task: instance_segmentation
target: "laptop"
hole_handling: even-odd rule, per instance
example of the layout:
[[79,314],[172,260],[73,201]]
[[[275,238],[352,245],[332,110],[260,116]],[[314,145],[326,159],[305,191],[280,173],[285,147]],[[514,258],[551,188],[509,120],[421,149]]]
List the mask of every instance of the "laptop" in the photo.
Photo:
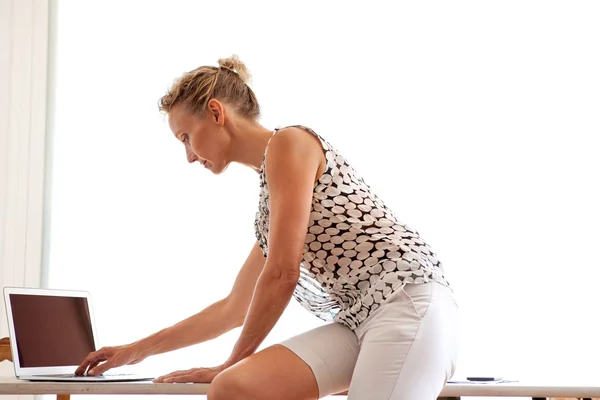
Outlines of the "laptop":
[[51,290],[45,289],[5,287],[4,294],[8,322],[11,348],[16,377],[23,380],[40,381],[105,382],[152,380],[152,377],[129,374],[114,374],[108,373],[97,376],[78,376],[73,373],[89,353],[98,349],[98,344],[90,294],[83,291]]

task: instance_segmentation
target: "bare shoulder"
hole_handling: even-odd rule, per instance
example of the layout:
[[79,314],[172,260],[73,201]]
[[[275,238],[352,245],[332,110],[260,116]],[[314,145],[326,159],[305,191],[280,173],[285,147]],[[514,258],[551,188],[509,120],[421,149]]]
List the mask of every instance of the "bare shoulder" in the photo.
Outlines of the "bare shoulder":
[[310,159],[319,159],[324,158],[323,150],[319,138],[303,128],[297,127],[286,127],[278,131],[271,140],[267,154],[267,158],[278,158],[284,156],[292,157],[297,156]]
[[298,127],[287,127],[278,131],[271,140],[267,153],[266,162],[267,176],[285,174],[293,169],[300,169],[304,171],[314,184],[325,170],[326,164],[326,160],[322,145],[318,137],[302,128]]

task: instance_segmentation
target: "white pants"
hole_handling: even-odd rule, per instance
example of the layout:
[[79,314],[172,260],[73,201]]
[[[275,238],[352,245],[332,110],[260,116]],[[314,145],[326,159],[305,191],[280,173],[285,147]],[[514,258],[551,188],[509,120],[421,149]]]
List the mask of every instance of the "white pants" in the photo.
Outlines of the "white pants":
[[332,323],[301,334],[281,343],[303,359],[313,371],[319,387],[319,398],[349,389],[348,400],[435,400],[454,372],[458,353],[459,325],[458,309],[451,290],[438,283],[409,284],[391,296],[354,331],[339,323]]

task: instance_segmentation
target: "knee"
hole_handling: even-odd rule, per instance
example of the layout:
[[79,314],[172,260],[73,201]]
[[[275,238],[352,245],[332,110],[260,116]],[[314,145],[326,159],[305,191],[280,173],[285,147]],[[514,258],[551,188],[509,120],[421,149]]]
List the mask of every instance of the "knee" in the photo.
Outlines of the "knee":
[[216,376],[211,383],[207,395],[207,400],[232,400],[230,399],[248,400],[252,399],[247,387],[246,388],[241,379],[234,373],[230,370],[225,370]]

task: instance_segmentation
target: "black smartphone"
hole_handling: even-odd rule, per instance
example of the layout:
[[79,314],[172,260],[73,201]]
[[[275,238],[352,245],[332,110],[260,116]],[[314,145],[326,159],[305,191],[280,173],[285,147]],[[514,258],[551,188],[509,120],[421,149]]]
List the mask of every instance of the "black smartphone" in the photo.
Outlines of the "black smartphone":
[[486,382],[499,381],[503,379],[502,377],[493,377],[489,376],[491,377],[469,377],[465,378],[469,381],[478,382]]

